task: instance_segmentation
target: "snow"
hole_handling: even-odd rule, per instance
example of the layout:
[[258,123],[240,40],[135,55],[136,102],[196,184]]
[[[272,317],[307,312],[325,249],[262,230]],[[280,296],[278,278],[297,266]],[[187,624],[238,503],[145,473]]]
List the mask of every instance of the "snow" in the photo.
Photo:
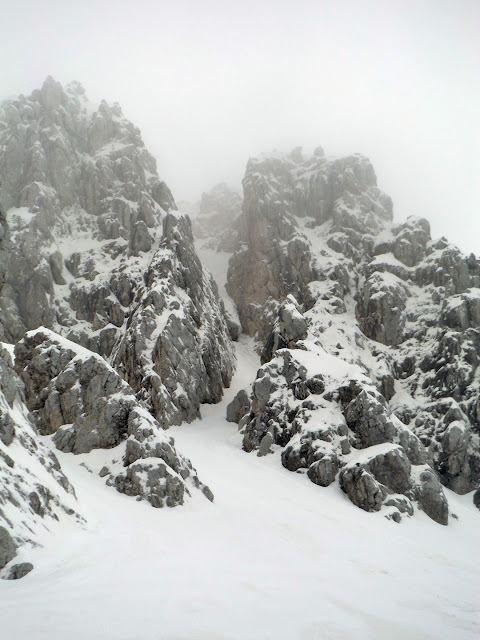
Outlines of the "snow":
[[378,456],[387,454],[395,450],[403,451],[401,446],[388,442],[368,447],[360,450],[354,449],[350,455],[346,468],[350,468],[354,467],[358,464],[365,464],[372,460]]
[[14,345],[12,344],[0,342],[0,348],[2,348],[6,350],[9,354],[11,358],[13,363],[15,362]]
[[88,360],[92,358],[97,360],[110,370],[115,371],[101,356],[62,336],[42,326],[38,328],[27,332],[26,336],[30,338],[39,333],[46,335],[50,339],[53,344],[59,344],[62,348],[73,351],[76,354],[72,360],[73,363],[76,360]]
[[36,214],[30,212],[27,207],[13,207],[8,210],[7,215],[7,220],[10,226],[14,228],[26,226],[28,224],[32,221]]
[[242,339],[237,346],[238,372],[221,405],[202,407],[203,420],[169,429],[180,451],[191,457],[201,477],[216,493],[213,505],[199,494],[181,508],[157,510],[114,491],[80,465],[82,457],[57,452],[62,467],[76,488],[79,510],[89,523],[83,528],[66,519],[56,525],[55,536],[45,532],[40,539],[44,547],[31,550],[24,547],[15,562],[32,561],[36,568],[23,581],[0,581],[0,617],[2,621],[2,638],[20,640],[136,640],[140,638],[173,640],[322,639],[474,640],[480,632],[478,613],[478,514],[469,496],[447,495],[458,520],[452,519],[448,527],[440,526],[421,513],[396,525],[379,514],[368,514],[353,506],[336,485],[323,489],[282,468],[277,453],[263,458],[243,452],[237,427],[225,421],[225,405],[240,387],[252,380],[259,363],[252,349],[252,341]]

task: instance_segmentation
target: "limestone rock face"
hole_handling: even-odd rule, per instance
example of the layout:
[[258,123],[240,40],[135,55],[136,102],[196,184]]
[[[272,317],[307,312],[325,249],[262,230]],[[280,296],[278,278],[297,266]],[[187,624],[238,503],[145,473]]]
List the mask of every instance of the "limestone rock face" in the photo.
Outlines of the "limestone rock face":
[[264,319],[265,309],[276,302],[280,302],[291,292],[301,303],[306,299],[308,282],[316,279],[311,244],[304,228],[319,226],[330,220],[333,228],[331,242],[336,246],[348,246],[351,252],[356,253],[364,226],[378,230],[382,226],[380,221],[391,220],[391,200],[377,189],[373,167],[366,158],[358,155],[331,161],[321,154],[304,159],[299,149],[289,155],[279,154],[250,159],[243,183],[244,193],[243,210],[240,222],[240,246],[230,261],[227,289],[237,305],[244,330],[251,335],[258,333],[263,340],[268,334],[268,319]]
[[182,215],[171,213],[165,217],[161,242],[144,275],[145,284],[137,293],[137,304],[131,315],[124,335],[115,348],[113,363],[133,388],[148,404],[157,420],[164,426],[193,420],[199,416],[200,403],[217,402],[221,399],[224,387],[229,385],[233,372],[233,354],[227,321],[212,278],[201,264],[195,252],[189,219]]
[[16,553],[16,546],[10,534],[6,528],[0,526],[0,570],[7,564],[15,557]]
[[45,329],[41,329],[27,334],[15,347],[16,367],[25,385],[25,400],[40,434],[54,434],[53,440],[57,448],[65,452],[87,453],[94,448],[111,449],[115,452],[105,463],[101,475],[120,492],[146,500],[156,507],[181,505],[192,488],[200,488],[209,499],[214,499],[211,491],[199,481],[190,462],[175,450],[173,442],[135,396],[130,386],[99,356]]
[[406,303],[409,291],[403,281],[393,274],[389,273],[374,272],[366,282],[356,309],[359,324],[365,334],[372,339],[387,345],[397,345],[402,341],[405,318]]
[[192,228],[195,238],[199,240],[203,247],[231,253],[236,249],[238,243],[239,223],[242,207],[242,199],[239,193],[224,183],[220,183],[207,192],[204,192],[198,205],[198,212],[192,216]]
[[[296,349],[279,349],[269,363],[262,366],[253,387],[250,409],[239,421],[244,430],[243,446],[247,452],[257,450],[259,455],[264,455],[267,442],[283,447],[281,458],[284,466],[291,471],[304,471],[312,482],[321,486],[328,486],[336,481],[354,504],[367,511],[384,510],[387,516],[399,522],[402,516],[414,514],[413,500],[431,500],[417,488],[416,478],[425,468],[435,478],[435,472],[426,465],[428,454],[416,436],[391,413],[385,400],[355,365],[333,368],[332,358],[307,339]],[[435,509],[421,507],[433,519],[444,524],[448,521],[448,504],[438,481],[436,500],[445,500],[446,510],[441,518]],[[342,382],[346,376],[351,376],[349,383]]]
[[25,405],[23,386],[14,369],[10,353],[0,344],[0,569],[6,568],[1,576],[10,579],[19,579],[28,573],[20,565],[10,566],[9,564],[16,555],[18,546],[36,544],[36,536],[40,531],[53,530],[59,520],[67,518],[80,525],[85,521],[79,511],[73,487],[63,471],[57,458],[47,445],[40,440],[28,416],[28,411]]
[[[326,487],[336,481],[355,505],[367,511],[385,510],[386,516],[398,522],[405,516],[414,514],[414,502],[421,494],[416,481],[421,471],[427,469],[435,478],[435,472],[427,465],[428,453],[419,440],[391,411],[386,400],[363,373],[359,365],[343,361],[328,353],[313,340],[311,323],[307,336],[286,348],[280,348],[272,353],[272,359],[261,367],[252,388],[250,402],[244,402],[245,413],[237,412],[238,423],[243,430],[243,448],[248,452],[256,450],[260,456],[270,452],[272,443],[282,447],[281,464],[291,471],[304,472],[313,483]],[[424,508],[425,512],[434,519],[445,524],[444,517],[439,519],[435,510]],[[446,500],[439,484],[439,500]]]
[[449,513],[448,504],[440,483],[432,470],[428,469],[420,472],[418,483],[416,486],[416,496],[419,504],[428,516],[437,522],[444,525],[448,525],[448,515]]
[[90,104],[78,82],[64,87],[49,77],[41,89],[0,106],[0,176],[2,207],[0,211],[0,336],[12,354],[15,343],[15,369],[6,350],[0,349],[0,510],[2,578],[17,579],[27,574],[26,564],[10,566],[12,554],[20,544],[35,544],[38,529],[53,529],[56,521],[68,516],[82,526],[73,488],[53,452],[55,446],[64,453],[86,454],[96,448],[95,461],[103,460],[103,467],[93,470],[118,491],[158,507],[182,505],[197,488],[211,501],[214,494],[199,480],[190,461],[179,453],[162,428],[199,417],[201,402],[218,402],[235,369],[229,320],[213,279],[196,256],[189,220],[176,212],[176,204],[167,186],[158,177],[155,161],[143,144],[139,130],[124,117],[118,104]]
[[108,448],[116,446],[125,438],[131,400],[131,391],[119,375],[98,356],[85,350],[79,351],[73,343],[63,343],[52,333],[46,330],[26,335],[15,347],[15,367],[25,386],[25,396],[27,406],[40,434],[45,435],[55,434],[54,440],[59,449],[66,452],[87,453],[94,448]]
[[[376,187],[375,175],[368,161],[359,155],[335,161],[319,153],[305,160],[298,149],[289,155],[274,154],[249,161],[245,175],[239,246],[230,261],[227,289],[236,302],[244,330],[263,342],[262,367],[249,392],[248,414],[237,413],[246,451],[271,450],[270,441],[282,448],[282,464],[292,471],[306,470],[309,479],[323,487],[338,480],[354,503],[368,509],[382,509],[395,520],[413,513],[414,502],[439,523],[448,522],[448,505],[441,485],[461,494],[477,489],[480,483],[480,403],[478,391],[478,368],[480,364],[480,262],[474,255],[466,256],[444,238],[433,242],[426,219],[411,217],[397,225],[392,220],[392,201]],[[392,483],[393,467],[384,463],[385,476],[370,464],[350,465],[357,450],[397,444],[412,466],[409,483],[398,494]],[[304,328],[294,340],[285,335],[285,309],[304,316]],[[419,469],[428,464],[428,474],[421,481]],[[332,374],[344,370],[344,379]]]
[[0,201],[0,294],[4,284],[5,276],[7,269],[7,259],[9,244],[9,230],[4,211]]
[[[158,178],[155,161],[143,144],[139,130],[124,117],[118,104],[91,105],[78,82],[65,88],[49,77],[41,89],[28,97],[21,96],[0,109],[0,176],[9,232],[0,216],[3,241],[0,237],[0,277],[6,281],[0,299],[0,338],[15,344],[29,330],[44,326],[110,360],[144,400],[164,427],[198,417],[202,402],[218,402],[232,375],[234,366],[230,322],[212,279],[197,259],[188,218],[175,214],[176,206],[168,187]],[[8,260],[2,258],[4,244],[11,232]],[[105,433],[99,439],[109,443],[112,436]],[[48,406],[46,412],[58,415],[56,408]]]
[[262,364],[271,360],[274,352],[281,348],[294,346],[298,341],[306,338],[308,331],[308,324],[297,302],[293,296],[289,295],[279,308],[277,321],[276,321],[270,334],[267,339],[264,350],[261,356]]

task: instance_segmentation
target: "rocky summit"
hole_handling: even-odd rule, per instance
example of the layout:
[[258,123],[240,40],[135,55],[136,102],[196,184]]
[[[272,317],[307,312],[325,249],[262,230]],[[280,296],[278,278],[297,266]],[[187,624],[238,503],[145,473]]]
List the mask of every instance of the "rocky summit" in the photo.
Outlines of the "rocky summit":
[[[214,494],[198,479],[189,460],[176,452],[172,439],[165,436],[163,428],[199,417],[201,404],[218,402],[231,379],[235,363],[226,314],[215,283],[196,255],[189,218],[179,213],[168,187],[158,178],[155,161],[144,146],[138,129],[124,117],[118,104],[91,105],[78,82],[65,87],[48,77],[41,89],[3,104],[0,109],[0,172],[2,187],[0,250],[0,335],[5,344],[16,345],[15,354],[4,351],[2,370],[4,451],[3,482],[22,469],[8,452],[17,442],[33,456],[38,444],[39,472],[21,492],[21,501],[9,491],[1,493],[5,559],[10,558],[13,547],[28,538],[7,513],[7,506],[34,517],[50,515],[54,504],[70,506],[74,492],[51,449],[44,453],[42,437],[50,436],[57,449],[78,454],[101,448],[111,451],[98,475],[121,492],[149,501],[155,507],[180,505],[191,490],[200,489],[211,500]],[[52,490],[51,476],[60,482]]]
[[246,170],[239,242],[229,262],[227,289],[236,303],[244,331],[258,338],[263,363],[251,388],[241,392],[229,408],[229,419],[239,422],[244,434],[243,449],[265,455],[280,446],[282,464],[289,470],[305,473],[311,481],[324,487],[336,481],[354,504],[370,512],[385,508],[386,515],[396,520],[413,513],[412,501],[442,525],[448,523],[448,505],[442,485],[462,495],[478,488],[480,481],[479,414],[480,300],[480,261],[473,255],[467,256],[443,238],[432,242],[428,220],[410,217],[403,224],[392,221],[392,200],[378,189],[372,164],[361,155],[329,160],[321,149],[305,159],[298,148],[290,154],[275,154],[250,160]]
[[275,460],[314,489],[318,507],[329,486],[358,514],[357,508],[385,516],[392,527],[421,513],[443,526],[456,517],[448,496],[471,494],[475,505],[480,505],[480,260],[465,255],[444,238],[432,240],[428,220],[413,217],[395,223],[392,200],[380,190],[370,161],[358,154],[343,158],[328,158],[320,147],[307,157],[300,149],[249,159],[243,183],[243,197],[223,182],[204,194],[198,204],[190,207],[193,221],[178,208],[137,128],[124,117],[119,104],[90,104],[78,82],[65,87],[48,77],[41,89],[0,105],[0,340],[0,577],[15,581],[33,571],[27,552],[63,523],[75,529],[88,526],[89,516],[75,494],[80,472],[93,475],[99,490],[161,508],[214,499],[215,486],[208,487],[167,430],[200,419],[203,405],[219,403],[235,372],[237,353],[253,344],[248,356],[258,363],[257,374],[234,389],[221,424],[236,423],[231,441],[244,456]]

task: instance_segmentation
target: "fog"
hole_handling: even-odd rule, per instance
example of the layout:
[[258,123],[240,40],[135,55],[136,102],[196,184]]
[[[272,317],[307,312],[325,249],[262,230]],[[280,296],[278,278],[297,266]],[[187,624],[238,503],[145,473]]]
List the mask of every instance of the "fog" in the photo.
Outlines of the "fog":
[[20,0],[2,7],[0,98],[38,89],[49,74],[64,84],[79,79],[91,100],[119,101],[126,116],[140,127],[146,145],[157,159],[159,172],[178,199],[197,200],[202,192],[222,180],[239,187],[248,157],[275,148],[286,150],[302,145],[307,152],[321,144],[329,156],[360,152],[372,159],[380,187],[393,197],[395,218],[401,220],[412,213],[429,218],[434,236],[445,235],[466,250],[480,253],[479,179],[480,169],[480,4],[478,0],[296,1],[143,0],[53,1]]

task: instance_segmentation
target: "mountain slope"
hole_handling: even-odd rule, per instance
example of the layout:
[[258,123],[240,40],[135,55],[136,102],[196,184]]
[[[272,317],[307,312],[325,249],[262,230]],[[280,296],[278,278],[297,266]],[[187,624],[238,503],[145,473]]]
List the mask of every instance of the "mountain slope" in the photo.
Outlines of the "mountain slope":
[[440,640],[472,640],[478,636],[477,596],[479,585],[478,570],[477,513],[467,496],[460,497],[446,490],[452,511],[459,517],[443,528],[421,513],[397,526],[377,514],[368,514],[353,507],[335,484],[323,490],[281,467],[280,451],[265,459],[243,453],[236,425],[224,422],[225,407],[236,389],[254,377],[258,362],[242,337],[237,349],[238,373],[223,403],[209,407],[203,420],[170,429],[180,449],[196,461],[199,474],[216,492],[215,503],[195,498],[182,509],[156,511],[101,486],[79,463],[92,454],[74,457],[60,452],[58,457],[77,488],[78,499],[88,516],[88,528],[73,532],[65,527],[31,557],[37,569],[19,583],[0,582],[2,628],[7,638],[35,640],[44,637],[101,640],[125,640],[139,637],[244,640],[248,638],[306,639],[333,638]]
[[218,402],[230,381],[235,363],[227,321],[214,281],[196,257],[189,219],[178,213],[171,193],[157,175],[155,161],[144,147],[139,130],[124,117],[118,105],[91,105],[78,82],[64,88],[49,77],[41,89],[0,106],[0,171],[3,207],[0,212],[0,337],[4,342],[1,352],[0,434],[1,509],[0,514],[0,567],[3,577],[19,578],[26,574],[25,568],[12,568],[12,559],[24,543],[28,549],[37,544],[43,530],[55,531],[55,521],[68,516],[80,526],[86,526],[72,486],[52,449],[77,454],[90,453],[100,465],[93,468],[98,482],[157,507],[182,505],[198,489],[211,501],[214,494],[198,478],[191,462],[175,449],[173,440],[161,428],[198,418],[202,402]]
[[479,396],[480,316],[477,312],[480,288],[480,262],[473,256],[465,256],[445,240],[431,241],[428,221],[412,218],[401,224],[392,223],[392,201],[378,189],[370,161],[359,155],[341,159],[327,159],[320,150],[305,160],[298,149],[288,155],[279,153],[250,160],[246,169],[240,242],[229,263],[227,290],[236,302],[244,330],[266,342],[262,354],[263,364],[250,392],[242,392],[230,409],[230,418],[245,428],[243,445],[246,451],[257,449],[264,456],[273,444],[283,448],[282,465],[291,470],[306,473],[312,481],[325,487],[336,480],[356,505],[370,512],[387,506],[386,514],[397,520],[413,513],[412,499],[442,525],[448,522],[448,507],[439,482],[461,494],[477,489],[480,483]]

